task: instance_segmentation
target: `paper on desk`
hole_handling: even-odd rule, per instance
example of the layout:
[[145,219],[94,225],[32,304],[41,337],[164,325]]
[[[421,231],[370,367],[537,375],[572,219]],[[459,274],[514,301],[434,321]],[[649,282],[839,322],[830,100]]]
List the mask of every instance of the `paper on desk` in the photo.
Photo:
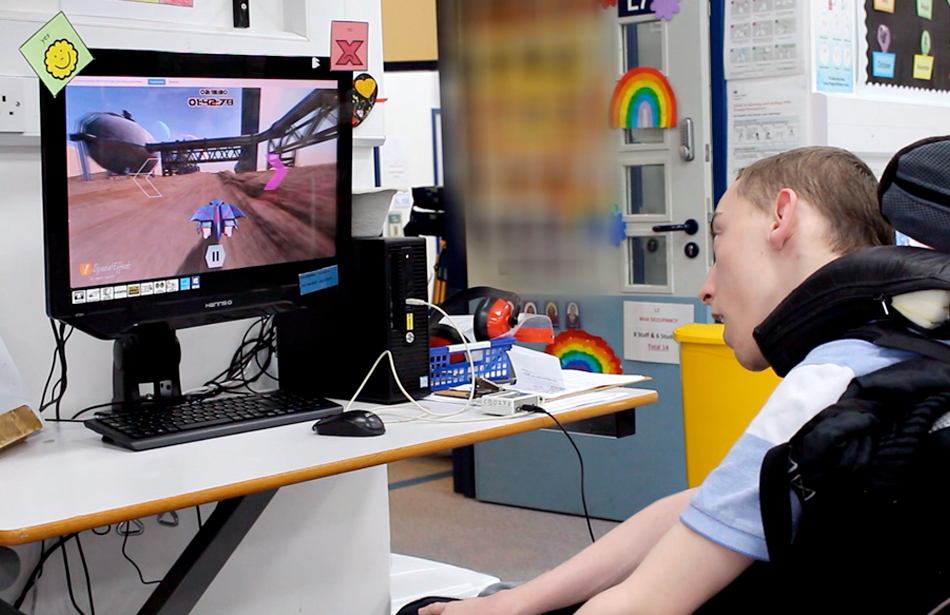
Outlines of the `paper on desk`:
[[516,383],[508,388],[513,388],[520,391],[534,393],[544,396],[558,394],[566,389],[559,358],[553,355],[515,345],[509,349],[508,354],[509,359],[516,376]]
[[504,388],[539,394],[545,402],[602,389],[623,386],[649,380],[646,376],[636,375],[595,373],[570,369],[562,369],[558,357],[519,346],[513,346],[508,353],[517,378],[516,382]]

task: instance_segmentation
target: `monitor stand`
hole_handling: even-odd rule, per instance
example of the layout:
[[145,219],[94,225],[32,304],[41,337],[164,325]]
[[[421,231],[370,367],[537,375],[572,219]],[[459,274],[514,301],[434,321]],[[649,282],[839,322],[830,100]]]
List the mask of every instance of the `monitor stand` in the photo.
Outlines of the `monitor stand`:
[[132,331],[115,341],[114,346],[113,387],[113,402],[127,402],[141,400],[146,398],[171,400],[181,396],[179,369],[181,354],[180,345],[176,334],[167,323],[154,323],[136,326]]

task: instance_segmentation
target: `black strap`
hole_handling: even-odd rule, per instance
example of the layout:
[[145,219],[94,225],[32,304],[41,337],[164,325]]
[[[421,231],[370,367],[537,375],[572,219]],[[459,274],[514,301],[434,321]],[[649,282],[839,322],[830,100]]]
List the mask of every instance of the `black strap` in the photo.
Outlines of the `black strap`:
[[875,322],[850,331],[844,337],[862,339],[883,347],[912,352],[950,364],[950,346],[941,342],[910,331],[893,323],[883,322]]
[[790,488],[790,473],[789,446],[787,442],[771,448],[765,455],[760,472],[760,501],[763,525],[770,561],[777,562],[786,557],[790,549],[792,538],[792,523],[790,501],[793,493]]

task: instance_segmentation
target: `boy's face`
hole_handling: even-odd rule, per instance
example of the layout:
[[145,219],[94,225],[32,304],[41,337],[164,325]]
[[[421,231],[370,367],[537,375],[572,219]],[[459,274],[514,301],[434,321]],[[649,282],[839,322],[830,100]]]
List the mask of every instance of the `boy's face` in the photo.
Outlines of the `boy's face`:
[[713,245],[715,260],[699,293],[700,300],[711,307],[713,316],[725,325],[724,337],[726,344],[733,349],[740,364],[753,371],[765,369],[768,365],[752,335],[753,329],[765,319],[784,297],[783,287],[773,266],[774,251],[768,241],[772,220],[770,215],[747,200],[737,195],[733,186],[721,198],[712,221]]

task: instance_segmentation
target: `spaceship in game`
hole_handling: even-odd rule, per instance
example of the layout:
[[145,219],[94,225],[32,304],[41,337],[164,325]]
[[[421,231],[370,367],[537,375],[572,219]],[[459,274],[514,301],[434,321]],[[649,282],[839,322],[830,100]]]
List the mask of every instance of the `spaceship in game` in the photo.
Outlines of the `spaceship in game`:
[[158,162],[157,158],[144,147],[155,140],[152,135],[135,121],[127,110],[120,115],[112,112],[96,112],[85,115],[78,123],[78,131],[69,135],[70,140],[81,144],[89,156],[113,175],[126,175],[150,172]]
[[248,217],[236,206],[218,199],[214,199],[209,203],[199,208],[191,217],[189,221],[197,222],[198,231],[205,240],[213,236],[216,241],[220,241],[222,234],[230,238],[237,227],[237,219]]

